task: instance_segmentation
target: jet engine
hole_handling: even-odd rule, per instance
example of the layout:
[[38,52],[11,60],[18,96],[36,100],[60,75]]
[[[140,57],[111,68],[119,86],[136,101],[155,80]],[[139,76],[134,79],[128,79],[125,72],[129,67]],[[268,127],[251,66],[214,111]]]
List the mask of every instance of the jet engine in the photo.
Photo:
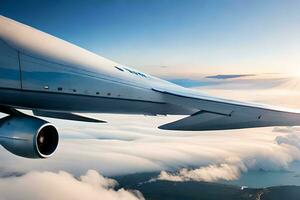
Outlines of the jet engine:
[[23,114],[18,115],[10,115],[1,119],[0,120],[0,144],[6,149],[10,152],[14,154],[22,157],[31,158],[47,158],[51,156],[55,151],[58,145],[59,138],[57,130],[53,125],[48,122],[41,119]]

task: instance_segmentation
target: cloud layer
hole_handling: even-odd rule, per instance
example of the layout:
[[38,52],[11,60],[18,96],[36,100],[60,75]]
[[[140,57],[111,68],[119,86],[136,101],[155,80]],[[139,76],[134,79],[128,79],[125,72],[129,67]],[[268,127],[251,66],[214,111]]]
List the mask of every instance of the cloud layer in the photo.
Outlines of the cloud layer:
[[81,199],[90,200],[102,199],[109,200],[144,200],[143,196],[137,191],[127,191],[123,189],[116,190],[112,189],[118,184],[115,180],[105,178],[97,172],[90,169],[86,174],[77,179],[67,172],[61,171],[57,173],[49,172],[31,172],[20,177],[0,178],[0,195],[1,199],[10,200],[22,200],[26,199],[35,200],[75,200],[83,200]]
[[[290,163],[299,159],[300,152],[298,147],[300,142],[298,132],[286,133],[286,130],[274,130],[271,128],[265,128],[263,129],[241,130],[220,132],[186,133],[186,135],[179,133],[165,133],[158,131],[151,134],[146,131],[141,135],[130,135],[131,139],[126,138],[122,141],[124,131],[120,133],[120,139],[70,139],[62,142],[56,155],[52,158],[44,160],[30,160],[17,157],[3,150],[0,154],[3,162],[1,164],[2,169],[0,174],[4,175],[15,172],[19,172],[26,173],[32,170],[51,171],[67,170],[73,174],[79,175],[92,168],[97,170],[108,176],[141,172],[166,170],[170,172],[186,168],[177,174],[184,180],[204,180],[208,181],[223,180],[232,180],[238,178],[240,173],[246,172],[248,170],[254,170],[277,171],[288,170]],[[81,127],[81,131],[85,131],[84,127]],[[105,137],[109,137],[108,133]]]
[[273,145],[266,144],[266,148],[259,148],[259,146],[264,144],[257,144],[258,151],[262,150],[260,153],[254,154],[250,150],[247,157],[244,151],[245,149],[240,149],[243,156],[232,155],[224,158],[228,159],[223,160],[218,164],[210,164],[210,165],[194,169],[184,168],[174,172],[162,171],[158,176],[150,181],[161,180],[165,180],[178,182],[189,181],[202,181],[213,182],[225,180],[226,181],[230,181],[239,179],[240,175],[247,172],[249,170],[281,171],[289,170],[288,169],[291,162],[300,160],[300,131],[296,128],[274,128],[273,132],[280,132],[285,133],[289,130],[288,134],[275,137]]

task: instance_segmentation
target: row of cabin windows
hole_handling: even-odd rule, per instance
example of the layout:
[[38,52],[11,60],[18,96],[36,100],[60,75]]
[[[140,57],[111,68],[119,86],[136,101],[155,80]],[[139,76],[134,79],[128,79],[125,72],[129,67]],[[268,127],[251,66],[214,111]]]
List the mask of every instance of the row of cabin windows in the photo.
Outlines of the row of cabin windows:
[[146,78],[147,76],[144,74],[140,72],[137,72],[127,68],[123,68],[116,66],[114,67],[120,71],[124,72],[125,70],[132,74]]
[[[57,90],[59,91],[63,91],[63,88],[62,87],[58,87]],[[49,90],[49,86],[47,85],[45,86],[44,87],[45,90]],[[72,89],[72,90],[75,94],[77,91],[76,89]],[[100,92],[96,92],[96,95],[100,95]],[[107,96],[111,96],[111,93],[107,93]],[[119,98],[121,95],[118,95]],[[86,90],[85,92],[87,92]]]

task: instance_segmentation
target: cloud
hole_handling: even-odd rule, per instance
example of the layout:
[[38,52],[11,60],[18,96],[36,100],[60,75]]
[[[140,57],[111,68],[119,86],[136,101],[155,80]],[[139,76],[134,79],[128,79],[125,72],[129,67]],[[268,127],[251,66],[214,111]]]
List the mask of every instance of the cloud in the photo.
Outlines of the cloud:
[[116,180],[105,178],[97,172],[93,170],[89,170],[86,174],[77,179],[67,172],[61,171],[57,173],[49,172],[31,172],[25,175],[18,177],[0,178],[0,199],[11,200],[21,200],[25,199],[38,200],[79,200],[83,199],[88,200],[102,199],[109,200],[142,200],[144,199],[141,193],[137,191],[128,191],[123,189],[115,190],[113,189],[117,184]]
[[[92,133],[93,126],[89,128],[89,139],[63,139],[57,152],[52,158],[44,160],[34,160],[26,159],[14,156],[3,149],[0,153],[2,161],[0,165],[0,175],[4,175],[16,172],[28,173],[32,170],[53,171],[66,170],[77,176],[85,172],[91,168],[101,172],[106,176],[110,176],[142,172],[159,171],[163,170],[168,171],[175,171],[183,168],[192,169],[202,169],[197,171],[189,170],[190,174],[201,172],[200,174],[207,173],[211,170],[222,172],[229,172],[235,165],[242,173],[248,170],[254,170],[277,171],[288,170],[289,164],[294,161],[299,160],[300,151],[293,146],[284,144],[276,141],[277,137],[286,135],[287,133],[273,132],[273,128],[254,129],[250,129],[230,131],[208,132],[173,132],[142,128],[143,133],[136,133],[127,125],[117,126],[125,129],[121,131],[101,131],[94,127],[96,133]],[[107,137],[114,135],[113,139],[100,140],[91,138],[93,137],[97,138],[97,132],[101,135]],[[73,127],[82,133],[86,131],[85,126]],[[128,133],[132,140],[124,140],[123,138]],[[227,180],[232,175],[224,176],[223,180]],[[152,118],[147,118],[146,122],[149,121],[153,122]],[[217,179],[222,179],[221,175],[216,175]],[[235,175],[231,177],[237,177],[237,173]],[[212,176],[210,180],[215,180]],[[140,121],[143,121],[139,115]],[[102,125],[93,125],[97,127]],[[72,133],[76,135],[77,131]],[[117,139],[119,135],[121,139]],[[246,170],[242,167],[245,166]]]
[[299,134],[300,132],[300,127],[294,126],[296,127],[275,127],[273,128],[273,132],[284,133],[293,133],[297,134],[295,133]]
[[276,142],[280,145],[288,145],[292,147],[295,147],[300,150],[300,136],[299,132],[297,133],[290,133],[286,135],[282,136],[277,136],[275,140],[276,140]]
[[300,129],[296,128],[277,128],[274,130],[282,132],[289,133],[284,135],[276,136],[274,140],[274,147],[270,144],[266,144],[265,148],[261,148],[262,143],[260,144],[256,144],[259,149],[260,153],[258,152],[254,153],[253,149],[250,149],[250,152],[246,153],[242,146],[238,149],[242,152],[238,157],[236,153],[224,158],[224,162],[220,164],[212,164],[194,169],[183,168],[176,171],[169,172],[164,170],[155,178],[150,181],[165,180],[178,182],[189,181],[200,181],[213,182],[225,180],[228,181],[239,179],[240,175],[247,172],[249,170],[254,170],[277,171],[288,170],[289,164],[295,161],[300,161],[300,133],[295,131]]
[[159,175],[156,179],[157,180],[165,180],[178,182],[189,181],[198,181],[215,182],[220,180],[224,180],[229,181],[238,179],[240,176],[241,172],[246,171],[246,170],[245,166],[232,165],[228,164],[220,164],[218,165],[210,165],[206,167],[202,167],[197,169],[194,169],[190,170],[186,168],[184,168],[180,170],[176,173],[170,173],[165,171],[161,171]]

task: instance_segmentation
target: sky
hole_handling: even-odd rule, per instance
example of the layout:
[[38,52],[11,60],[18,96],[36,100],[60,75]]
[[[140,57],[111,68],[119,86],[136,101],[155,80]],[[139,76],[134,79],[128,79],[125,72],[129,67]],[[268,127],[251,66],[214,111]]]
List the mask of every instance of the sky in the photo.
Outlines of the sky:
[[300,74],[300,59],[298,55],[300,38],[299,14],[300,2],[291,0],[284,1],[276,0],[267,0],[263,1],[255,0],[248,1],[232,0],[217,1],[213,0],[156,0],[150,1],[128,0],[91,0],[83,1],[75,0],[71,1],[65,0],[46,1],[30,0],[23,1],[13,0],[0,0],[0,7],[1,14],[66,40],[125,65],[162,77],[189,77],[204,74],[222,74],[275,73]]

